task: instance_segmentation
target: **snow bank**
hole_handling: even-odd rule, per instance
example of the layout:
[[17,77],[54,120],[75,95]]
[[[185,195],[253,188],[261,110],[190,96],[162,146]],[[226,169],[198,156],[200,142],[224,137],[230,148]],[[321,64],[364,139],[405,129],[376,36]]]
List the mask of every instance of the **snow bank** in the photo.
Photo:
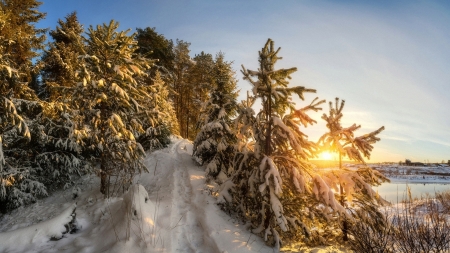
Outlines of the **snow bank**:
[[64,234],[68,232],[64,224],[68,224],[68,223],[73,220],[75,214],[76,204],[74,204],[65,210],[58,216],[54,218],[28,227],[6,232],[0,233],[0,252],[22,252],[25,247],[32,243],[41,243],[49,241],[51,239],[58,239],[62,238]]
[[125,193],[123,199],[125,206],[126,211],[130,214],[135,216],[138,218],[142,218],[142,208],[143,204],[147,203],[149,196],[148,198],[148,193],[142,185],[137,184],[131,186],[127,193]]
[[98,238],[104,236],[106,240],[103,241],[103,245],[99,244],[91,245],[90,252],[98,252],[108,248],[108,252],[122,252],[126,251],[133,252],[139,252],[143,248],[151,247],[155,243],[155,239],[158,229],[155,218],[157,209],[156,205],[151,201],[145,187],[139,184],[133,184],[123,196],[123,200],[120,202],[120,198],[115,202],[102,207],[109,213],[108,217],[101,217],[105,221],[97,228],[88,234]]

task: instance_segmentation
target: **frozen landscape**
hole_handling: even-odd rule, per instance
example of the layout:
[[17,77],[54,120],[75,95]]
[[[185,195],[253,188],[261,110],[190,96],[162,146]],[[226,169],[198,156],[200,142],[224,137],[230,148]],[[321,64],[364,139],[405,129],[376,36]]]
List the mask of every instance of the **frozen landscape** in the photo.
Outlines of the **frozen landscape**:
[[392,183],[450,183],[450,166],[446,164],[434,164],[427,166],[409,166],[394,164],[389,165],[372,165],[371,167],[381,172],[385,175],[389,177]]
[[[183,139],[174,139],[170,147],[148,154],[145,163],[149,171],[136,178],[136,185],[143,185],[122,197],[105,199],[99,191],[99,178],[93,175],[81,178],[72,190],[60,191],[31,205],[17,209],[0,217],[0,252],[163,252],[193,252],[216,253],[274,252],[273,248],[265,245],[263,239],[249,232],[244,224],[225,213],[215,204],[216,200],[211,194],[216,190],[214,185],[205,183],[204,169],[196,165],[192,158],[192,143]],[[76,218],[79,230],[72,234],[61,234],[67,230],[64,226],[71,218],[72,208],[76,203]],[[334,247],[306,249],[300,252],[342,252]],[[61,239],[51,241],[52,237]]]
[[449,123],[446,108],[450,107],[448,89],[449,43],[450,5],[434,1],[423,3],[392,3],[388,1],[361,3],[318,1],[281,3],[238,3],[202,1],[191,3],[143,1],[131,4],[125,1],[76,1],[0,0],[0,253],[43,252],[183,252],[191,253],[272,252],[332,252],[401,253],[450,252],[450,141]]
[[[94,175],[81,177],[72,189],[57,192],[28,206],[20,208],[0,217],[0,252],[180,252],[216,252],[220,253],[243,252],[274,252],[273,248],[266,245],[263,239],[249,232],[246,225],[223,212],[216,204],[217,185],[205,183],[204,168],[197,166],[192,157],[192,144],[186,139],[174,139],[172,144],[167,148],[148,154],[145,160],[149,172],[142,174],[135,179],[135,185],[121,197],[105,199],[99,191],[99,178]],[[395,175],[391,178],[397,182],[406,182],[408,175],[403,176],[401,172],[410,168],[402,167],[400,171],[395,165],[382,167]],[[72,219],[72,211],[76,204],[76,220],[78,228],[76,232],[63,234],[67,229],[63,226]],[[332,247],[310,249],[304,248],[295,252],[342,252],[346,250]],[[443,183],[447,181],[429,176],[425,182],[429,183],[436,182]],[[428,171],[428,168],[413,168],[422,171]],[[442,168],[443,173],[450,169]]]

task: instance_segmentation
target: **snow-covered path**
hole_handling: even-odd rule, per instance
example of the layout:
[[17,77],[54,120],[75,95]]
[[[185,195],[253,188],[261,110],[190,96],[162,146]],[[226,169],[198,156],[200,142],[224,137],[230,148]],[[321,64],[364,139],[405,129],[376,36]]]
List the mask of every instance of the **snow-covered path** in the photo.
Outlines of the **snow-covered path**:
[[168,148],[154,152],[146,158],[145,163],[150,173],[143,174],[136,179],[137,183],[143,184],[149,193],[151,200],[159,205],[155,221],[159,228],[156,235],[155,249],[163,248],[161,252],[203,252],[207,253],[256,252],[273,252],[273,248],[265,246],[261,239],[247,232],[244,226],[221,211],[207,189],[213,187],[205,184],[204,169],[196,165],[191,156],[192,152],[192,145],[189,141],[183,139],[174,140],[173,144]]
[[[272,248],[265,245],[262,239],[248,232],[245,225],[221,211],[210,191],[214,186],[210,184],[205,184],[204,169],[196,165],[191,157],[192,145],[189,141],[181,139],[173,139],[173,143],[167,148],[155,151],[147,155],[144,162],[149,171],[136,177],[135,183],[141,184],[148,194],[149,201],[139,203],[139,215],[128,219],[126,215],[126,204],[122,196],[105,200],[99,192],[99,179],[94,175],[82,177],[74,187],[81,189],[78,198],[72,201],[72,189],[53,193],[50,197],[43,199],[32,205],[14,211],[7,215],[0,217],[0,233],[34,225],[46,224],[42,222],[56,217],[77,201],[77,220],[82,227],[76,234],[66,234],[60,241],[33,241],[33,237],[27,242],[21,242],[5,247],[0,241],[0,252],[83,252],[87,253],[110,252],[125,252],[204,253],[239,253],[258,252],[265,253],[274,252]],[[126,231],[131,228],[129,240]]]
[[198,252],[213,253],[219,251],[214,241],[209,238],[203,226],[204,221],[202,219],[203,214],[201,207],[197,207],[194,199],[197,194],[193,192],[188,167],[193,167],[193,162],[187,150],[186,144],[183,140],[177,142],[170,151],[175,152],[175,157],[176,165],[174,169],[173,178],[174,186],[172,194],[171,233],[171,245],[173,253],[184,252],[189,253]]

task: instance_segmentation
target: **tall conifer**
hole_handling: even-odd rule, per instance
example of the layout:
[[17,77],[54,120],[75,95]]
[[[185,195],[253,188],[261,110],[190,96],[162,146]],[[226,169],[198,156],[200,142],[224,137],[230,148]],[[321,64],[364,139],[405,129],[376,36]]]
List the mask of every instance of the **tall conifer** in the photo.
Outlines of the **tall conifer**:
[[147,107],[142,106],[150,96],[147,92],[146,84],[138,78],[147,74],[145,72],[153,62],[136,53],[137,45],[134,35],[127,35],[128,31],[117,31],[119,24],[113,20],[109,24],[99,25],[95,28],[89,27],[86,40],[86,50],[81,58],[80,67],[77,71],[77,85],[73,88],[67,88],[66,94],[71,97],[71,107],[79,112],[84,118],[84,122],[89,125],[90,147],[93,151],[94,157],[100,164],[99,175],[101,179],[100,191],[108,197],[112,194],[108,185],[112,176],[121,180],[120,185],[129,183],[135,172],[146,170],[142,163],[142,158],[145,154],[141,145],[136,140],[135,131],[143,131],[143,123],[139,122],[138,115],[146,115],[149,119],[152,115]]
[[39,71],[39,66],[34,66],[32,60],[40,54],[38,52],[44,48],[45,34],[46,29],[39,29],[35,27],[35,24],[44,18],[46,14],[38,11],[38,7],[43,3],[35,0],[2,0],[0,3],[0,10],[7,21],[0,28],[0,35],[5,38],[2,42],[2,57],[8,60],[10,67],[18,71],[21,75],[12,76],[12,80],[17,80],[7,84],[8,89],[13,89],[16,97],[27,99],[32,99],[33,93],[26,92],[21,86],[26,85],[36,89],[36,77]]
[[35,153],[28,143],[32,140],[29,125],[41,108],[40,104],[34,91],[29,87],[33,87],[32,81],[36,80],[37,68],[32,63],[33,58],[38,55],[36,51],[43,48],[43,42],[45,38],[43,29],[36,29],[34,25],[46,15],[36,10],[41,3],[33,0],[5,0],[0,2],[0,212],[34,201],[37,196],[47,194],[45,186],[38,176],[39,171],[33,161]]
[[136,119],[143,127],[142,131],[136,131],[137,140],[141,143],[144,148],[151,150],[166,147],[170,142],[170,135],[173,133],[178,133],[179,131],[178,125],[172,102],[169,99],[169,91],[167,86],[162,79],[159,71],[157,70],[152,80],[152,84],[147,86],[143,87],[150,96],[144,101],[142,101],[141,106],[146,107],[146,112],[151,114],[149,115],[140,113],[136,114]]
[[225,61],[223,53],[219,53],[216,57],[211,74],[214,87],[211,91],[210,99],[204,103],[199,123],[200,131],[197,135],[194,143],[193,156],[199,164],[206,165],[206,174],[210,177],[215,179],[221,174],[220,182],[226,179],[233,171],[232,160],[234,156],[237,138],[233,129],[233,123],[232,119],[235,115],[237,107],[236,100],[237,95],[236,88],[236,81],[234,77],[234,73],[231,67],[231,63]]
[[[340,204],[351,210],[351,214],[357,211],[364,211],[363,217],[374,220],[384,221],[382,214],[378,211],[377,204],[384,202],[376,196],[371,188],[372,185],[377,185],[388,180],[382,174],[365,166],[356,170],[343,166],[342,161],[345,157],[349,159],[366,165],[364,157],[369,159],[374,144],[381,139],[376,136],[384,130],[384,126],[370,133],[355,137],[355,131],[361,128],[361,125],[354,124],[348,127],[342,127],[341,122],[345,101],[340,101],[336,98],[334,106],[330,100],[329,105],[329,114],[323,114],[322,119],[326,121],[326,126],[330,130],[319,139],[319,143],[323,150],[330,151],[339,155],[339,171],[324,175],[334,189],[338,189]],[[348,240],[349,221],[343,216],[343,224],[342,228],[344,241]],[[373,224],[383,225],[381,221]],[[364,222],[363,220],[358,222]]]
[[138,28],[137,29],[136,39],[138,43],[138,53],[148,58],[153,59],[157,59],[153,67],[149,70],[150,74],[149,77],[154,78],[156,74],[156,71],[159,71],[160,77],[167,85],[173,82],[174,62],[175,58],[174,47],[173,41],[165,38],[163,34],[156,33],[156,28],[145,27],[144,29]]
[[180,135],[184,138],[188,138],[189,128],[189,114],[187,111],[189,110],[188,103],[192,102],[190,95],[191,95],[189,81],[189,72],[193,64],[189,55],[190,49],[189,50],[190,43],[177,39],[176,44],[174,47],[174,65],[173,82],[171,85],[173,91],[172,98],[174,102],[175,112],[177,117],[180,130]]
[[[304,92],[315,92],[315,90],[302,87],[288,87],[290,76],[297,68],[281,69],[275,69],[275,65],[280,58],[277,54],[281,48],[275,49],[273,41],[269,39],[259,54],[259,70],[255,71],[243,68],[244,79],[250,82],[253,94],[246,103],[241,104],[238,120],[240,142],[252,141],[245,145],[240,145],[240,149],[234,159],[234,172],[231,178],[223,184],[220,197],[224,208],[238,213],[252,224],[252,232],[262,236],[279,248],[283,240],[289,241],[297,239],[301,236],[311,236],[311,230],[315,225],[315,213],[318,213],[317,205],[322,204],[336,208],[334,198],[327,202],[315,200],[311,190],[316,183],[313,179],[320,178],[311,166],[307,159],[315,156],[317,148],[314,142],[309,141],[299,127],[315,123],[306,113],[319,110],[319,105],[325,101],[314,100],[310,105],[297,109],[292,102],[292,95],[296,93],[302,100]],[[261,101],[262,107],[256,115],[251,107],[255,101]]]
[[61,87],[70,87],[75,85],[75,78],[76,72],[79,67],[79,56],[84,52],[84,39],[82,36],[84,29],[78,21],[76,11],[67,15],[64,20],[58,20],[58,25],[55,30],[50,31],[50,35],[53,41],[49,43],[48,48],[44,52],[41,60],[42,68],[41,72],[44,85],[41,96],[51,101],[60,101],[61,96],[60,94],[62,90]]

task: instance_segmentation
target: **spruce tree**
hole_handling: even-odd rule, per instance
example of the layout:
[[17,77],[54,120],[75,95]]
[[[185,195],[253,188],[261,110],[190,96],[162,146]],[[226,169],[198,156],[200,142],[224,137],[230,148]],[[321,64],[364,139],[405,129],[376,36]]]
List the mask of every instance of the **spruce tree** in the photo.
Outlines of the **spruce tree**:
[[200,119],[200,110],[198,110],[210,97],[210,92],[213,88],[215,80],[213,71],[215,63],[212,55],[202,51],[200,54],[196,54],[192,59],[194,64],[189,70],[187,96],[187,102],[184,107],[185,111],[186,129],[185,135],[187,139],[194,140],[196,137],[199,130],[198,123]]
[[39,172],[37,175],[42,183],[44,183],[50,190],[63,188],[65,189],[74,184],[76,178],[89,172],[91,168],[90,164],[83,156],[83,151],[85,151],[88,130],[82,124],[81,117],[66,104],[61,102],[41,102],[41,111],[30,125],[30,130],[32,138],[28,147],[33,150],[34,158],[33,163]]
[[2,0],[0,3],[0,9],[5,21],[0,28],[0,35],[4,38],[0,43],[2,43],[2,57],[9,62],[9,66],[17,71],[21,75],[12,76],[12,80],[16,80],[4,84],[2,88],[7,90],[12,89],[17,97],[30,100],[33,99],[33,93],[28,93],[21,86],[27,85],[37,90],[36,84],[36,77],[39,71],[39,66],[34,66],[31,60],[38,56],[38,52],[44,48],[45,35],[46,29],[39,29],[35,27],[35,24],[44,18],[46,14],[38,11],[38,7],[43,3],[35,0]]
[[30,126],[32,139],[28,146],[34,150],[34,164],[38,168],[40,181],[44,183],[50,189],[62,187],[66,188],[74,183],[74,178],[87,172],[88,164],[82,155],[87,135],[79,114],[68,106],[70,98],[65,97],[64,88],[76,86],[75,71],[79,67],[78,58],[81,52],[79,48],[83,42],[81,34],[84,30],[79,23],[75,12],[66,16],[65,21],[59,20],[55,30],[49,31],[52,39],[39,62],[43,84],[40,90],[40,96],[46,100],[40,102],[40,109]]
[[179,131],[172,103],[169,99],[169,91],[166,85],[162,79],[159,71],[157,70],[152,81],[153,84],[145,87],[147,93],[150,95],[147,100],[140,104],[145,107],[150,114],[137,114],[137,119],[143,127],[142,131],[135,131],[136,138],[146,150],[151,150],[166,147],[170,142],[170,135]]
[[[338,154],[339,158],[339,171],[335,171],[325,176],[333,188],[338,190],[340,204],[348,209],[350,213],[356,214],[356,211],[364,212],[363,217],[383,221],[382,214],[378,211],[377,204],[383,203],[380,199],[376,197],[371,187],[388,180],[382,174],[365,166],[356,170],[348,168],[342,165],[342,159],[346,157],[349,159],[366,165],[364,157],[369,159],[373,148],[373,144],[380,140],[377,136],[380,132],[384,130],[384,126],[370,133],[355,138],[355,131],[361,128],[361,125],[354,124],[348,127],[343,127],[341,124],[345,102],[343,99],[339,104],[339,98],[336,98],[334,106],[332,102],[329,102],[329,114],[323,114],[322,119],[326,121],[326,126],[330,130],[319,139],[319,143],[323,150],[330,151]],[[344,241],[348,240],[349,221],[343,216],[343,224],[342,228]],[[364,222],[363,219],[357,222]],[[381,222],[377,225],[383,225]],[[355,218],[360,216],[355,215]]]
[[221,182],[231,175],[233,171],[232,163],[235,151],[235,146],[237,138],[233,129],[232,119],[235,115],[237,106],[236,101],[237,94],[236,89],[236,81],[234,77],[234,73],[231,67],[231,63],[225,61],[223,53],[219,53],[216,57],[212,71],[213,81],[214,86],[211,92],[209,100],[204,104],[199,123],[200,131],[197,135],[194,143],[193,156],[200,165],[206,164],[206,173],[208,177],[215,179],[220,175],[219,181]]
[[[13,93],[7,93],[1,92],[0,95],[0,212],[4,212],[8,210],[28,203],[34,201],[36,196],[42,195],[46,195],[47,193],[43,184],[35,180],[31,174],[34,171],[28,167],[27,164],[22,163],[20,154],[9,148],[10,144],[17,141],[28,142],[31,138],[28,126],[24,118],[19,114],[13,101],[15,100],[12,96]],[[16,70],[12,69],[2,56],[0,56],[0,85],[4,87],[7,81],[13,78],[18,78],[13,76],[18,74]],[[3,20],[0,15],[0,25]]]
[[151,59],[157,59],[154,65],[149,71],[150,75],[149,76],[150,78],[154,78],[156,74],[156,71],[160,72],[160,78],[167,84],[172,83],[173,79],[174,66],[174,62],[175,58],[173,41],[166,38],[162,34],[158,34],[155,28],[146,27],[145,29],[137,28],[136,39],[138,43],[138,49],[137,53],[145,56]]
[[[313,192],[315,188],[322,189],[326,186],[320,176],[313,168],[308,159],[314,157],[317,151],[317,145],[313,142],[308,140],[306,135],[300,130],[299,126],[306,126],[316,122],[306,113],[321,110],[318,106],[324,102],[314,99],[312,103],[302,108],[296,109],[291,96],[295,94],[302,99],[305,92],[315,92],[315,90],[302,87],[288,87],[288,80],[296,68],[282,69],[275,69],[275,65],[281,57],[277,55],[280,49],[275,50],[273,41],[269,39],[259,54],[259,67],[258,71],[249,70],[243,67],[244,79],[250,82],[253,94],[239,109],[240,114],[237,119],[239,128],[240,148],[234,159],[234,172],[229,180],[224,183],[220,192],[220,198],[223,208],[231,212],[236,212],[252,224],[252,232],[262,236],[279,248],[282,241],[299,240],[307,238],[311,239],[315,234],[316,227],[322,229],[327,220],[322,209],[329,208],[341,212],[345,211],[328,192],[316,196]],[[255,101],[261,101],[262,107],[256,115],[251,107]],[[322,195],[330,196],[326,199],[322,198]],[[246,145],[241,144],[247,141]]]
[[29,144],[32,136],[29,125],[40,110],[40,104],[35,93],[29,85],[37,72],[32,64],[32,59],[38,54],[34,51],[43,48],[42,41],[46,38],[42,35],[43,30],[35,29],[34,23],[46,16],[35,9],[41,4],[33,0],[17,1],[0,1],[0,211],[5,211],[32,202],[38,196],[47,194],[45,187],[37,176],[39,172],[33,163],[34,153]]
[[44,37],[39,35],[42,30],[34,29],[33,23],[44,16],[35,9],[40,3],[33,1],[1,1],[3,10],[0,14],[0,49],[1,53],[0,66],[0,112],[1,166],[0,170],[1,186],[0,199],[2,212],[34,201],[39,196],[46,195],[48,190],[54,187],[69,186],[73,181],[73,176],[84,173],[84,162],[81,158],[81,146],[84,138],[83,131],[78,130],[76,125],[78,118],[75,114],[70,114],[67,105],[62,102],[44,102],[38,99],[30,84],[35,78],[38,68],[32,66],[32,58],[38,55],[34,50],[43,49],[42,41]]
[[139,120],[139,115],[145,115],[149,118],[153,116],[146,107],[142,106],[150,96],[146,91],[146,84],[140,81],[139,76],[146,76],[145,72],[153,62],[136,53],[137,43],[134,39],[136,35],[127,35],[128,31],[117,31],[119,24],[112,20],[109,24],[99,25],[95,28],[90,26],[87,33],[86,44],[86,50],[80,59],[80,67],[77,71],[76,79],[77,83],[75,87],[69,88],[63,93],[70,97],[71,107],[75,110],[84,118],[84,122],[89,128],[89,148],[92,149],[93,158],[100,163],[99,175],[101,179],[100,191],[107,196],[113,194],[109,187],[110,179],[113,175],[119,181],[117,185],[125,185],[131,181],[135,172],[140,172],[145,170],[142,160],[145,153],[141,145],[136,140],[135,131],[143,131],[143,127]]
[[[140,142],[147,142],[143,147],[148,148],[153,145],[147,145],[149,139],[158,140],[155,144],[157,146],[161,144],[165,146],[168,140],[168,136],[162,137],[170,133],[178,135],[180,134],[178,121],[173,107],[175,94],[173,89],[174,77],[174,67],[175,55],[173,41],[165,38],[162,34],[158,34],[155,30],[155,28],[148,28],[143,29],[137,28],[136,39],[138,43],[137,53],[147,58],[155,60],[153,67],[147,70],[147,76],[143,77],[145,82],[152,85],[151,91],[153,102],[150,103],[154,106],[164,109],[159,111],[162,115],[165,127],[161,128],[163,131],[157,130],[158,134],[152,133],[147,133],[140,136]],[[152,126],[152,129],[159,128],[163,126]],[[156,139],[150,136],[155,136],[160,135]]]
[[72,12],[65,17],[65,21],[61,20],[58,20],[58,25],[55,30],[50,31],[50,35],[53,41],[48,44],[48,48],[44,51],[43,56],[40,62],[42,66],[41,74],[44,86],[41,91],[41,97],[45,98],[50,101],[56,101],[61,98],[61,87],[70,87],[75,85],[75,79],[76,71],[79,67],[79,57],[85,49],[84,48],[82,33],[84,32],[84,28],[78,21],[76,12]]

